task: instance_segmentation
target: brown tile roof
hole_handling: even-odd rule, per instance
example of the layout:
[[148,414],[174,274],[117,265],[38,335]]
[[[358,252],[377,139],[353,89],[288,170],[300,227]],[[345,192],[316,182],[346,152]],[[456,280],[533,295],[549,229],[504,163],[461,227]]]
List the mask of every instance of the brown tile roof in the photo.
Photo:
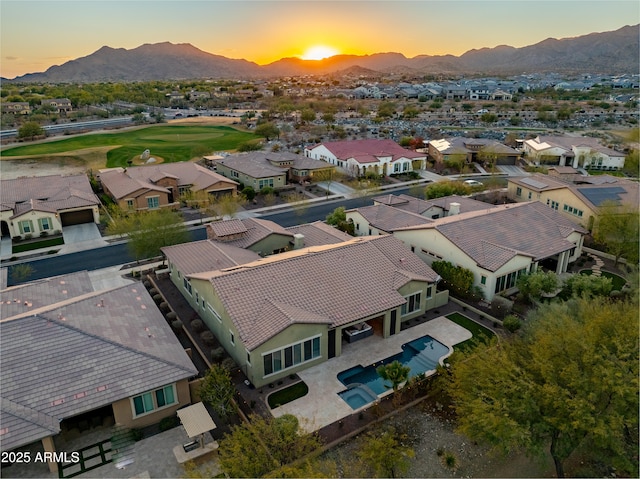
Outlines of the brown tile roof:
[[[272,221],[256,218],[246,218],[242,219],[225,220],[220,222],[212,222],[207,226],[219,237],[219,241],[224,241],[228,244],[241,248],[247,248],[267,237],[273,234],[284,235],[292,238],[293,234],[276,223]],[[225,236],[230,236],[236,234],[240,237],[226,241],[224,239]],[[245,231],[242,231],[243,226]],[[223,234],[216,234],[219,232]]]
[[303,241],[305,247],[317,246],[340,243],[342,242],[351,240],[353,237],[339,230],[332,226],[320,221],[286,228],[287,231],[292,234],[302,234],[304,237]]
[[160,248],[169,261],[170,261],[185,275],[227,268],[251,262],[260,258],[260,256],[252,251],[243,249],[233,245],[209,240],[204,240]]
[[140,190],[147,190],[169,192],[168,189],[154,184],[165,178],[176,179],[178,186],[190,186],[193,191],[208,190],[217,185],[238,185],[233,181],[193,162],[176,162],[153,165],[105,170],[100,171],[100,179],[116,198],[122,199],[131,194]]
[[392,140],[382,139],[366,139],[364,140],[347,140],[322,143],[311,148],[312,149],[322,146],[326,147],[330,151],[339,159],[345,161],[352,158],[361,163],[377,162],[379,157],[392,157],[392,162],[402,158],[412,159],[417,158],[425,158],[425,154],[419,153],[403,148]]
[[486,210],[493,207],[493,205],[458,195],[453,195],[445,197],[428,200],[424,200],[406,195],[390,195],[392,194],[373,198],[374,203],[379,203],[394,207],[401,210],[422,215],[431,208],[436,207],[449,213],[451,203],[459,203],[461,212]]
[[391,232],[397,229],[406,227],[426,224],[434,221],[418,214],[401,210],[398,208],[381,204],[371,206],[358,208],[356,211],[361,214],[370,225],[382,231]]
[[[196,274],[191,277],[209,280],[239,332],[241,341],[250,351],[260,345],[289,325],[299,322],[326,322],[333,326],[345,325],[363,318],[382,313],[406,302],[396,290],[411,278],[427,282],[435,282],[437,275],[399,240],[389,235],[375,237],[355,238],[345,243],[300,249],[268,257],[251,263],[221,271]],[[274,322],[264,311],[274,312],[280,310]]]
[[268,162],[263,154],[258,151],[253,153],[249,153],[233,155],[228,156],[221,160],[216,161],[216,165],[223,165],[231,169],[254,178],[265,178],[277,176],[286,175],[289,167],[283,167],[275,166]]
[[541,260],[570,249],[576,245],[566,239],[569,234],[576,231],[586,235],[588,232],[570,221],[561,214],[537,201],[497,206],[487,211],[475,211],[438,219],[427,225],[406,228],[402,230],[417,230],[427,228],[436,229],[476,262],[481,267],[490,271],[495,271],[517,254],[530,256],[536,260]]
[[93,191],[86,175],[73,175],[69,176],[51,175],[52,176],[25,177],[0,181],[0,203],[2,211],[13,210],[16,216],[32,210],[54,212],[72,208],[89,207],[101,204]]

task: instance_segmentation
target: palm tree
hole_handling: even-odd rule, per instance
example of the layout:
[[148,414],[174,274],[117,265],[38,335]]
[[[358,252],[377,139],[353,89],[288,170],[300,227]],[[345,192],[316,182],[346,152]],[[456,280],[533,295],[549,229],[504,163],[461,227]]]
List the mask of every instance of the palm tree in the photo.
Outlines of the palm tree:
[[[388,364],[379,366],[376,371],[381,378],[385,381],[391,381],[391,386],[394,392],[398,391],[400,385],[408,379],[410,371],[410,367],[404,365],[397,360],[396,360]],[[385,384],[385,387],[390,387]]]

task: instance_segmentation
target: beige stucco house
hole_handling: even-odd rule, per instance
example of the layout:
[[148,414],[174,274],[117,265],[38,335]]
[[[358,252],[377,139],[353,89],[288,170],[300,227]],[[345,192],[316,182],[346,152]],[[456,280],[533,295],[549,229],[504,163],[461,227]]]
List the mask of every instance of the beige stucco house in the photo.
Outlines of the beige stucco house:
[[618,170],[624,168],[625,154],[604,146],[595,138],[589,137],[545,136],[541,135],[533,139],[525,140],[523,144],[524,153],[526,158],[538,164],[552,164],[562,166],[582,167],[586,169],[605,170]]
[[347,218],[360,226],[355,233],[386,235],[390,234],[399,239],[413,252],[430,266],[435,261],[447,261],[472,271],[474,275],[474,285],[479,287],[488,302],[495,294],[515,291],[516,280],[522,274],[535,271],[541,265],[558,273],[567,271],[568,264],[576,260],[581,254],[584,236],[588,232],[560,214],[537,202],[496,206],[490,205],[486,208],[465,211],[459,203],[454,203],[447,216],[434,219],[430,219],[415,213],[400,210],[382,203],[369,207],[347,211]]
[[23,177],[15,179],[0,180],[0,220],[2,235],[17,239],[26,239],[61,233],[63,227],[83,223],[99,223],[99,200],[93,192],[88,179],[85,175],[72,175],[68,176],[53,175],[37,177]]
[[[347,241],[296,249],[261,259],[254,253],[222,243],[211,241],[162,248],[168,259],[171,279],[190,303],[254,386],[259,387],[342,354],[344,348],[359,347],[344,339],[353,328],[364,329],[385,338],[398,333],[402,323],[448,302],[448,292],[436,292],[437,274],[393,236],[354,238]],[[197,254],[202,260],[197,263],[192,259]]]
[[204,191],[212,195],[237,194],[237,183],[195,163],[189,162],[179,162],[136,167],[104,169],[99,171],[99,179],[105,192],[124,210],[147,210],[165,207],[175,208],[179,207],[181,196],[188,192]]
[[364,140],[347,140],[321,143],[304,149],[305,156],[316,160],[320,160],[341,167],[355,176],[364,176],[369,173],[384,175],[400,174],[426,168],[426,154],[406,149],[391,140],[381,139],[368,139]]
[[585,228],[591,231],[603,208],[618,206],[629,208],[637,208],[640,200],[640,185],[636,182],[607,175],[592,176],[572,175],[564,177],[538,174],[525,177],[512,177],[508,179],[508,195],[510,199],[520,202],[533,201],[538,201]]

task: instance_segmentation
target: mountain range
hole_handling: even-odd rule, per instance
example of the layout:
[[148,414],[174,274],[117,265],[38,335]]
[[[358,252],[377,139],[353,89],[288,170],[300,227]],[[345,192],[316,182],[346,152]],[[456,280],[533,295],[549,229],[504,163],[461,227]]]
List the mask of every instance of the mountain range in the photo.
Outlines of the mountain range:
[[48,69],[44,72],[27,74],[8,81],[19,82],[85,83],[104,81],[121,82],[209,78],[246,79],[291,76],[339,74],[361,70],[386,74],[396,73],[421,75],[438,74],[518,74],[551,72],[566,73],[598,73],[615,74],[640,72],[640,25],[626,26],[614,31],[561,39],[550,38],[533,45],[517,48],[505,45],[468,51],[460,56],[448,55],[419,55],[409,59],[400,53],[378,53],[370,55],[338,55],[322,60],[304,60],[297,58],[284,58],[263,66],[243,59],[233,59],[205,52],[189,44],[173,44],[168,42],[143,45],[130,50],[105,46],[91,54]]

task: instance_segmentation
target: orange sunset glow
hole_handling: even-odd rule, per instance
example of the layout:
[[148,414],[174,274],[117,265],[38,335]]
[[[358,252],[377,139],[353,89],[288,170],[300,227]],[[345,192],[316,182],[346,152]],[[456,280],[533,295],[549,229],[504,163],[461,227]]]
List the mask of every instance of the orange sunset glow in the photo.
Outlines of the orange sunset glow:
[[307,49],[301,57],[304,60],[321,60],[336,55],[340,53],[339,51],[332,47],[321,45],[316,45]]

